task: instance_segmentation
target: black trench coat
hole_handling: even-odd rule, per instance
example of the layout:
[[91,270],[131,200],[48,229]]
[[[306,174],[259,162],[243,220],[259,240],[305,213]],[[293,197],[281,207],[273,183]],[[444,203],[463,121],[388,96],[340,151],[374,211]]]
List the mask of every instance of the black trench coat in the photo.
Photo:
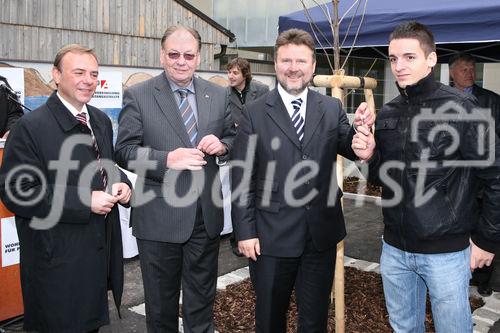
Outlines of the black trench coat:
[[[43,106],[21,118],[9,136],[4,153],[3,165],[0,169],[0,195],[6,206],[15,214],[20,244],[21,280],[25,310],[24,329],[42,332],[87,332],[109,323],[107,290],[112,288],[116,303],[119,308],[123,286],[123,267],[120,225],[117,205],[107,216],[92,213],[89,206],[81,201],[77,191],[83,186],[86,200],[90,200],[92,190],[103,190],[103,182],[99,172],[95,173],[90,185],[78,184],[82,170],[91,162],[97,160],[93,146],[78,145],[72,150],[71,159],[80,161],[76,169],[69,171],[69,177],[64,183],[56,184],[56,171],[49,169],[49,161],[58,160],[61,146],[65,139],[75,134],[85,134],[90,136],[88,128],[80,124],[54,93]],[[47,182],[47,189],[42,192],[39,176],[22,182],[24,188],[32,189],[34,197],[41,192],[41,201],[28,205],[17,203],[6,192],[7,188],[19,199],[15,186],[18,176],[14,176],[6,183],[7,172],[20,165],[30,165],[40,170]],[[90,118],[90,123],[99,147],[101,158],[112,159],[113,154],[111,121],[102,111],[87,105]],[[46,217],[52,206],[55,193],[60,193],[64,199],[62,214],[53,228],[46,230],[35,230],[29,226],[32,217]],[[117,177],[130,184],[123,173],[117,171]]]

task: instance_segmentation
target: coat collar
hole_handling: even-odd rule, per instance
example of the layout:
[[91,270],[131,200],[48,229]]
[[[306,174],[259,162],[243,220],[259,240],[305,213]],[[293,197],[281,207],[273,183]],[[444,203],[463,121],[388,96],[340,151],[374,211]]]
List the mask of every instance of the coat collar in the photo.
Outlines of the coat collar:
[[[46,103],[48,107],[51,111],[56,120],[65,132],[67,132],[71,130],[75,127],[80,124],[79,122],[67,108],[66,108],[57,95],[57,91],[54,91],[49,97]],[[91,126],[94,126],[94,123],[92,121]],[[91,119],[93,118],[93,114],[91,114]]]
[[[59,98],[55,90],[48,99],[46,103],[48,108],[65,133],[71,131],[76,127],[80,127],[81,134],[91,134],[90,129],[87,127],[82,125],[64,105]],[[100,152],[103,157],[107,157],[111,156],[111,152],[107,151],[108,145],[105,144],[105,124],[99,121],[100,117],[98,109],[97,109],[87,104],[87,110],[90,115],[90,124]]]
[[431,72],[425,77],[416,83],[412,85],[410,85],[403,89],[396,83],[398,89],[401,95],[404,99],[408,100],[413,103],[418,103],[426,99],[433,93],[437,90],[439,85],[437,81],[435,80],[434,76],[434,72],[432,69]]

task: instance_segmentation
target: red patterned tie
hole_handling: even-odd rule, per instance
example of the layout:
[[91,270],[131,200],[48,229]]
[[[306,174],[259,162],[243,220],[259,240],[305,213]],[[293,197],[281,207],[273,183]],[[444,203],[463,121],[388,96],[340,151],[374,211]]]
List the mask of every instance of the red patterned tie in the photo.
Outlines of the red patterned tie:
[[[100,159],[100,155],[97,143],[92,131],[91,130],[92,142],[95,152],[98,166],[104,186],[104,189],[106,189],[107,183],[107,176],[106,171],[103,167]],[[76,119],[82,124],[86,126],[90,130],[88,126],[87,119],[87,115],[85,112],[81,112],[76,115]]]

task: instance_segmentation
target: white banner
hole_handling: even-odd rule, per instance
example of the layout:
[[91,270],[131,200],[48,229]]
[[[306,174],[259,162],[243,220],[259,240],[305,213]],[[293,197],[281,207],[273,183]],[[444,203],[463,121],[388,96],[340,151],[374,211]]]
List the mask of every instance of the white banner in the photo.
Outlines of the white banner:
[[0,67],[0,75],[6,78],[13,91],[15,91],[17,95],[20,102],[24,104],[25,91],[24,86],[24,68],[16,68]]
[[89,104],[100,109],[111,109],[116,108],[121,109],[122,105],[122,73],[117,71],[118,72],[100,72],[98,79],[98,84],[95,92]]
[[14,216],[6,218],[1,218],[0,222],[1,234],[1,246],[0,246],[2,254],[2,267],[4,267],[19,264],[20,260],[20,249],[16,226],[15,223],[15,218]]

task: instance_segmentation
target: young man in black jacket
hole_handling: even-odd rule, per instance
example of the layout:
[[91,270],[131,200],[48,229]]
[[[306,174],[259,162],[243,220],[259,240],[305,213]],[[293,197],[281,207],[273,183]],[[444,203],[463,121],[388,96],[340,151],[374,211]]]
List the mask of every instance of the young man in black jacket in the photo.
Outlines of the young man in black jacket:
[[[474,112],[477,105],[474,98],[435,81],[433,69],[437,61],[434,39],[428,28],[418,22],[407,22],[397,27],[390,36],[389,57],[400,95],[385,105],[377,115],[375,134],[376,150],[370,161],[370,179],[383,186],[384,241],[381,259],[381,271],[387,308],[391,326],[395,332],[424,332],[426,293],[429,289],[436,332],[472,332],[472,321],[468,295],[468,287],[472,269],[490,265],[500,240],[500,169],[494,155],[500,155],[500,150],[495,144],[494,125],[484,126],[485,119]],[[483,202],[480,208],[477,202],[478,184],[482,184]]]
[[[475,72],[476,59],[468,53],[458,53],[450,58],[449,65],[450,75],[453,81],[452,85],[461,91],[475,96],[478,102],[479,106],[490,112],[495,121],[495,130],[498,137],[500,134],[500,96],[492,91],[482,88],[475,84],[476,77]],[[492,294],[492,288],[490,284],[491,277],[494,269],[494,264],[476,269],[473,273],[471,283],[478,286],[478,292],[483,296],[488,296]]]

